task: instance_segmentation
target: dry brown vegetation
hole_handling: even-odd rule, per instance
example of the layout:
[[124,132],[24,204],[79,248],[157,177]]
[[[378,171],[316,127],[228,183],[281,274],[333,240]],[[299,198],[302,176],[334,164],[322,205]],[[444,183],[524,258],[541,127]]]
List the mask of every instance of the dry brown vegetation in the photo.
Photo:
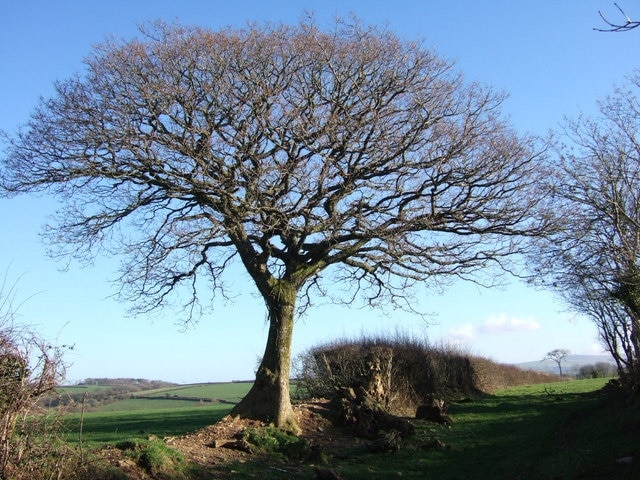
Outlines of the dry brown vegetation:
[[[16,323],[16,290],[15,285],[8,285],[6,275],[0,283],[0,478],[22,478],[15,475],[15,471],[30,468],[30,465],[40,463],[41,455],[48,455],[52,450],[52,446],[48,439],[48,427],[32,420],[30,416],[36,411],[39,398],[52,390],[62,376],[64,369],[62,358],[64,347],[57,347],[48,343],[36,332],[26,326]],[[36,474],[27,478],[39,478]]]
[[486,358],[470,355],[458,349],[444,346],[431,346],[419,340],[398,334],[395,338],[368,338],[339,341],[318,346],[301,355],[298,362],[298,390],[300,395],[309,398],[331,398],[335,393],[336,389],[361,385],[364,377],[367,389],[375,394],[389,411],[399,414],[413,414],[418,406],[425,403],[434,396],[450,401],[469,396],[491,393],[502,388],[518,385],[558,381],[557,375],[521,369],[515,366],[497,363]]

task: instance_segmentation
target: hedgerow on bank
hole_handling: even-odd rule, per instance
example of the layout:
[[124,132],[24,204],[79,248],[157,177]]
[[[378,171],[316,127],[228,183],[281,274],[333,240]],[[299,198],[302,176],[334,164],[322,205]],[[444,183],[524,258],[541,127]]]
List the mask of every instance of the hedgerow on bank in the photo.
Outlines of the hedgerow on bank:
[[355,340],[338,340],[313,347],[298,358],[297,367],[297,382],[298,394],[303,397],[332,397],[339,388],[368,384],[389,411],[399,413],[415,412],[415,408],[434,397],[452,400],[492,392],[501,388],[517,385],[559,381],[556,375],[521,369],[512,365],[501,364],[485,358],[469,354],[458,348],[444,345],[434,346],[412,337],[400,334],[393,337],[365,337]]

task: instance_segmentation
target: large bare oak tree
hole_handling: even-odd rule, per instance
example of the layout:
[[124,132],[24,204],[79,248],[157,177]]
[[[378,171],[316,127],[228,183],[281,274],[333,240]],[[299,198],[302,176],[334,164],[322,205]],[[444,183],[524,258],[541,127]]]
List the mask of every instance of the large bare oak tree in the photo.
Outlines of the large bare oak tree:
[[306,19],[296,26],[255,26],[217,31],[162,24],[147,27],[141,39],[96,46],[81,76],[57,83],[54,97],[42,101],[25,128],[8,140],[2,163],[2,179],[6,192],[48,191],[62,196],[66,206],[50,236],[62,251],[84,258],[101,246],[124,256],[120,293],[143,312],[164,306],[175,292],[188,292],[184,318],[197,314],[206,279],[208,292],[223,292],[222,274],[238,259],[264,299],[270,324],[265,351],[252,390],[233,410],[240,415],[269,419],[282,427],[294,425],[289,394],[290,358],[294,315],[309,306],[314,294],[345,302],[360,300],[373,306],[385,304],[412,309],[412,287],[442,278],[469,278],[491,266],[509,268],[509,259],[524,249],[523,239],[543,233],[547,225],[535,179],[544,163],[532,140],[515,134],[500,114],[504,96],[477,84],[465,83],[451,65],[417,42],[405,41],[383,29],[339,21],[326,33]]

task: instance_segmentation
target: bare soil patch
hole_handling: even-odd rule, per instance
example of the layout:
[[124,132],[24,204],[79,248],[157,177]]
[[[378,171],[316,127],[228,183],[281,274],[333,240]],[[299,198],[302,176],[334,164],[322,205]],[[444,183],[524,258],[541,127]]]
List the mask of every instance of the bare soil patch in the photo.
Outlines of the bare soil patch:
[[[265,426],[265,424],[255,420],[242,419],[228,415],[217,423],[185,436],[168,438],[164,440],[169,446],[183,453],[189,461],[210,470],[235,461],[242,463],[249,461],[259,462],[264,461],[260,454],[252,453],[244,449],[238,442],[238,438],[245,429],[253,427]],[[334,426],[329,418],[328,400],[320,399],[299,403],[293,406],[297,422],[301,432],[298,436],[307,442],[313,455],[319,457],[321,453],[331,455],[345,449],[363,445],[364,440],[354,437],[347,429]]]
[[[301,431],[298,435],[309,447],[309,454],[306,458],[297,460],[283,457],[279,459],[255,452],[243,445],[241,440],[242,432],[249,428],[263,427],[268,425],[255,420],[243,419],[229,415],[214,424],[184,436],[163,438],[165,444],[183,454],[188,462],[197,466],[200,471],[200,478],[223,478],[238,464],[251,464],[259,468],[277,470],[290,473],[308,472],[314,478],[313,468],[316,464],[321,469],[329,468],[324,464],[325,459],[336,458],[348,458],[349,452],[360,449],[364,451],[367,440],[353,436],[352,429],[335,426],[330,419],[329,401],[324,399],[316,399],[294,404],[294,412]],[[132,479],[148,480],[167,479],[167,472],[150,472],[127,456],[126,453],[113,446],[100,451],[100,457]]]

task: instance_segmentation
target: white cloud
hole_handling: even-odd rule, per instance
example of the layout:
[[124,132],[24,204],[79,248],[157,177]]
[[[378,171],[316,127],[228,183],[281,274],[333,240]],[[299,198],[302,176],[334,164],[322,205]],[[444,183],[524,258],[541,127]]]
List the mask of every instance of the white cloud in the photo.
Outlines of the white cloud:
[[458,327],[451,329],[448,333],[447,338],[455,342],[462,342],[472,340],[476,335],[476,329],[473,325],[469,324],[465,324]]
[[578,354],[591,355],[609,355],[609,353],[605,350],[601,344],[597,343],[593,343],[590,345],[578,352]]
[[479,325],[468,323],[457,326],[448,330],[444,338],[445,341],[456,345],[465,345],[477,340],[481,337],[490,337],[499,334],[508,334],[532,332],[540,329],[540,323],[531,318],[525,318],[509,317],[505,314],[499,314],[489,317]]
[[478,330],[480,334],[511,333],[516,333],[536,331],[540,329],[540,324],[536,320],[529,318],[522,319],[515,317],[509,317],[505,314],[499,314],[488,318],[481,324]]

